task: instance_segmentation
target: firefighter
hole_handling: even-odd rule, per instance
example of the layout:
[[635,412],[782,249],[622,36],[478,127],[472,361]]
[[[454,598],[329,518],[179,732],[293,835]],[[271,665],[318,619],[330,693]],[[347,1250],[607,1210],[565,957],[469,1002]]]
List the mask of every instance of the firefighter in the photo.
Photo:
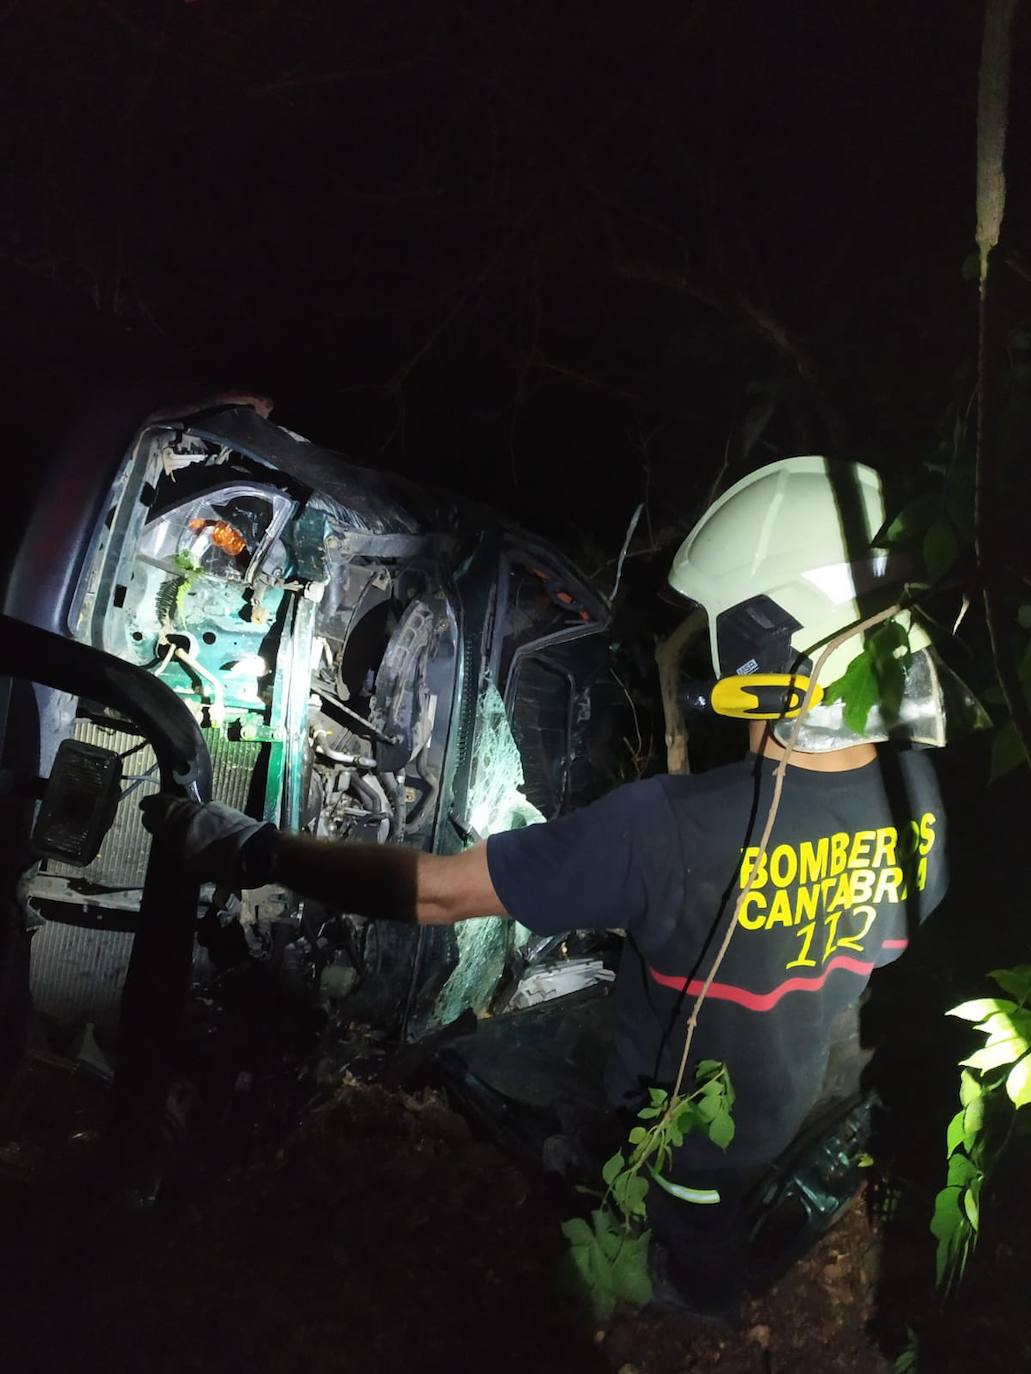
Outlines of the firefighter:
[[750,751],[742,761],[698,775],[657,776],[618,787],[600,800],[558,820],[492,836],[455,856],[439,856],[398,847],[333,843],[282,833],[228,809],[157,796],[143,802],[147,827],[177,843],[196,877],[238,887],[271,881],[369,917],[442,925],[503,912],[543,935],[579,928],[620,928],[627,934],[617,981],[605,1089],[613,1110],[633,1115],[654,1085],[669,1088],[677,1074],[688,1017],[745,884],[754,880],[737,914],[733,939],[701,1011],[691,1059],[725,1062],[736,1093],[734,1138],[724,1151],[703,1135],[686,1137],[671,1172],[673,1181],[719,1194],[720,1202],[696,1207],[651,1188],[649,1216],[668,1253],[674,1282],[699,1307],[718,1307],[739,1272],[756,1190],[820,1103],[833,1049],[842,1037],[873,970],[896,959],[946,890],[945,823],[938,786],[925,747],[944,743],[943,669],[908,610],[897,613],[885,644],[897,659],[895,700],[873,705],[861,732],[849,727],[843,701],[825,695],[862,647],[856,638],[834,650],[820,672],[789,763],[779,811],[765,854],[758,847],[778,765],[820,646],[851,625],[896,603],[906,572],[895,557],[873,547],[885,515],[880,478],[867,467],[800,456],[775,463],[738,481],[707,511],[679,549],[669,576],[674,590],[707,612],[714,680],[692,693],[711,710],[748,719]]

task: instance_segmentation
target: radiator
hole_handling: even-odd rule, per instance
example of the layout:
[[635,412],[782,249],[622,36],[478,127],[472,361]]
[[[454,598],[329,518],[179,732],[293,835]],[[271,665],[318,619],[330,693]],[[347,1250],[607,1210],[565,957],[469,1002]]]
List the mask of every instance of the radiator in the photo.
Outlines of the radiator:
[[[120,806],[95,860],[83,868],[48,859],[41,863],[38,877],[28,884],[28,895],[45,899],[45,921],[33,934],[31,946],[31,983],[34,1005],[41,1014],[65,1025],[83,1020],[112,1025],[117,1019],[122,988],[132,948],[133,934],[122,930],[70,923],[62,919],[63,909],[78,921],[85,900],[103,909],[104,894],[78,899],[55,879],[78,880],[104,887],[142,891],[150,842],[137,804],[142,797],[158,791],[156,759],[148,744],[123,761],[123,789],[135,787]],[[217,729],[204,729],[203,734],[211,756],[214,799],[244,809],[263,745],[259,742],[229,740]],[[140,744],[140,737],[83,719],[75,720],[74,738],[123,754]],[[139,906],[129,896],[110,900],[124,926],[127,907]],[[153,769],[153,776],[134,787],[134,780]]]
[[49,920],[33,934],[31,946],[31,982],[34,1007],[43,1015],[62,1024],[82,1019],[103,1025],[116,1023],[122,988],[134,937],[124,932],[73,926]]

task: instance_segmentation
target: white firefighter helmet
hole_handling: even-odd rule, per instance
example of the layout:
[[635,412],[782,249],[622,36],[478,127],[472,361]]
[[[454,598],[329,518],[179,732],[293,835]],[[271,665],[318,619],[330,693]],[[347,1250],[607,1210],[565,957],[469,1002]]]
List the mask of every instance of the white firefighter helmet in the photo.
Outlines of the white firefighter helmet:
[[[790,673],[809,677],[823,643],[845,628],[891,605],[902,592],[909,561],[872,544],[886,517],[880,476],[868,466],[803,455],[782,460],[753,472],[733,485],[706,511],[678,550],[668,579],[673,588],[707,612],[713,666],[718,680]],[[841,703],[817,704],[808,712],[799,745],[808,749],[842,748],[861,739],[883,739],[900,732],[926,743],[943,743],[940,688],[925,631],[904,610],[897,618],[907,631],[913,666],[900,721],[881,722],[877,708],[871,711],[866,733],[858,737],[843,724]],[[842,676],[863,646],[857,636],[831,653],[819,673],[818,686],[824,689]],[[785,735],[782,722],[774,730]]]

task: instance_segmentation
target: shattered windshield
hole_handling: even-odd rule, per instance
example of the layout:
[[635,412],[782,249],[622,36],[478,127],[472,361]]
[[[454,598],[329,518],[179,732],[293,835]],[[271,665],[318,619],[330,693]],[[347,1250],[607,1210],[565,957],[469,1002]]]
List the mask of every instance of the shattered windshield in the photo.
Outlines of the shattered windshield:
[[476,731],[472,748],[473,759],[467,809],[468,829],[480,840],[496,832],[518,828],[545,820],[544,814],[524,795],[524,774],[522,760],[501,695],[493,681],[489,681],[478,702]]
[[[493,681],[489,679],[479,698],[467,813],[467,827],[476,839],[486,839],[489,835],[543,821],[543,814],[524,796],[522,763],[501,695]],[[434,1015],[443,1025],[455,1018],[467,1007],[483,1012],[504,971],[511,950],[523,945],[530,933],[516,922],[500,917],[460,923],[455,932],[460,956],[458,964],[440,992]]]

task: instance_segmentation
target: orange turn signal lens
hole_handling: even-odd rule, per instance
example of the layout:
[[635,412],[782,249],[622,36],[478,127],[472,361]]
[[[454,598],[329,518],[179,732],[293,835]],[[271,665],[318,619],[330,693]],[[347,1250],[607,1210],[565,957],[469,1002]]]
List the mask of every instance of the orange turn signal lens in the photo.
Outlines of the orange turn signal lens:
[[236,556],[244,552],[246,548],[246,541],[239,531],[225,521],[217,521],[211,531],[212,541],[216,546],[232,556]]

